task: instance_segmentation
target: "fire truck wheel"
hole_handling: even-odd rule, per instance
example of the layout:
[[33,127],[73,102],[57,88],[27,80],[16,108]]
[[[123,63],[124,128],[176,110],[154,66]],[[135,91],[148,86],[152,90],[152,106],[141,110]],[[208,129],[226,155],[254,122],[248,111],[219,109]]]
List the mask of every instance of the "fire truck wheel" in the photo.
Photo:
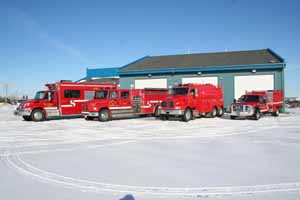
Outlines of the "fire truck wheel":
[[259,120],[261,116],[261,114],[259,110],[256,110],[256,111],[253,117],[255,121],[256,120]]
[[23,119],[26,121],[31,121],[31,117],[29,116],[23,116]]
[[224,111],[223,107],[219,107],[217,112],[217,116],[220,117],[222,117],[224,113]]
[[45,116],[44,112],[40,109],[37,109],[33,110],[31,114],[31,118],[32,120],[37,122],[39,121],[43,121],[45,120]]
[[276,111],[271,114],[276,117],[279,116],[279,112],[280,114],[279,109],[280,108],[276,108]]
[[213,108],[212,112],[208,113],[208,116],[212,118],[215,118],[217,116],[217,112],[218,112],[216,107],[213,107]]
[[187,122],[191,120],[192,118],[192,112],[190,108],[188,108],[184,111],[183,118],[182,116],[183,121]]
[[106,109],[102,109],[99,113],[99,121],[104,122],[111,120],[110,119],[109,111]]

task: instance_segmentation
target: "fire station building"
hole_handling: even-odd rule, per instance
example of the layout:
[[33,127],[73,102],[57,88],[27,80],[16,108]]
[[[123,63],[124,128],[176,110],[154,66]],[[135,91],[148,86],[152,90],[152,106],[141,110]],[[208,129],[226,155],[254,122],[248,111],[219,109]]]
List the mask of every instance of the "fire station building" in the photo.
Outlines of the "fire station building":
[[121,88],[134,88],[138,89],[147,88],[168,88],[181,83],[209,83],[223,88],[224,94],[225,107],[229,106],[233,100],[238,98],[247,91],[256,90],[284,90],[284,77],[285,61],[280,56],[270,49],[264,49],[260,50],[240,51],[225,52],[204,53],[158,56],[146,56],[124,66],[119,68],[87,69],[87,76],[83,79],[97,80],[95,79],[106,80],[112,78],[118,82]]

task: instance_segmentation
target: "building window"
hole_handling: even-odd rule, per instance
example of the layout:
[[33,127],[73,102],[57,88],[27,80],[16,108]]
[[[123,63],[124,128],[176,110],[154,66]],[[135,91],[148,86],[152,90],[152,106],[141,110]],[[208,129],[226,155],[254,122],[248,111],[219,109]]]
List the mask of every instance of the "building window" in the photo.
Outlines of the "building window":
[[80,90],[65,90],[64,93],[64,97],[67,98],[80,98]]
[[121,99],[128,99],[129,97],[129,92],[127,91],[123,92],[121,92]]

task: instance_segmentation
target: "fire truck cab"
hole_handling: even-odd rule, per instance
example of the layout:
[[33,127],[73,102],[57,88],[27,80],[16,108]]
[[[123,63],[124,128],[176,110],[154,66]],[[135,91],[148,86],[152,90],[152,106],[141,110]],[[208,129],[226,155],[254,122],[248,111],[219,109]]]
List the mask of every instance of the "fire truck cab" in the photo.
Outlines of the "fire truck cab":
[[31,120],[36,121],[42,121],[49,118],[53,117],[64,116],[81,116],[82,103],[89,100],[93,98],[95,91],[101,88],[106,87],[116,87],[116,85],[112,84],[81,83],[76,83],[69,81],[63,81],[51,84],[46,84],[47,90],[39,91],[36,93],[35,98],[24,103],[19,106],[15,112],[15,114],[22,116],[27,122]]
[[283,107],[283,95],[282,91],[276,90],[272,90],[268,91],[258,91],[246,92],[246,94],[241,96],[238,101],[234,101],[232,104],[230,109],[231,111],[230,115],[231,119],[236,119],[237,117],[241,117],[252,118],[256,120],[260,119],[261,115],[261,114],[265,114],[270,113],[274,116],[278,116],[280,112],[280,111]]
[[222,116],[224,113],[224,107],[223,94],[222,89],[211,84],[181,84],[176,86],[171,89],[171,93],[161,104],[160,119],[165,120],[169,118],[169,116],[181,117],[183,121],[189,121],[195,117],[206,116],[214,117],[218,116]]
[[86,120],[92,120],[95,118],[102,122],[111,120],[114,118],[125,117],[129,117],[143,115],[153,114],[157,116],[159,115],[159,105],[161,101],[168,93],[168,89],[124,89],[110,88],[96,91],[94,99],[87,102],[83,104],[82,113],[85,117]]

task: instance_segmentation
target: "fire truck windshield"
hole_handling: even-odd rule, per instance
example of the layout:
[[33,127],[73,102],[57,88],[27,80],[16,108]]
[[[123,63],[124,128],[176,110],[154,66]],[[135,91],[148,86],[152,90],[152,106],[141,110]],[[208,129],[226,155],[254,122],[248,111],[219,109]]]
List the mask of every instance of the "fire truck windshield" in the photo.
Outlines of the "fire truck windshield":
[[239,101],[248,102],[258,102],[259,100],[259,96],[257,95],[243,95],[239,100]]
[[172,88],[171,90],[171,94],[174,95],[186,95],[188,92],[188,88]]
[[42,91],[41,92],[37,92],[34,99],[37,100],[47,99],[47,94],[49,93]]
[[96,91],[95,94],[95,99],[106,99],[107,97],[108,91],[102,90],[104,91]]

